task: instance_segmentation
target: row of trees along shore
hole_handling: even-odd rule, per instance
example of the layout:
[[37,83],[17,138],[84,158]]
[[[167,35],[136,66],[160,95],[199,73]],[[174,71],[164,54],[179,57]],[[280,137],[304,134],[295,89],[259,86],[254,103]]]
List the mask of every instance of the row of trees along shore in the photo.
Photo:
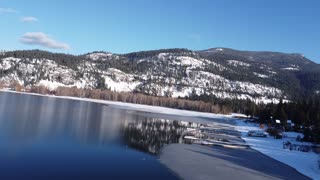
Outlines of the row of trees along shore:
[[161,97],[152,96],[139,93],[113,92],[115,91],[96,89],[80,89],[73,87],[59,87],[54,91],[49,91],[46,87],[42,86],[34,86],[26,91],[33,93],[46,94],[53,94],[59,96],[67,96],[87,98],[104,100],[117,101],[138,104],[167,107],[172,108],[187,110],[198,111],[203,112],[218,113],[227,114],[231,113],[231,109],[226,106],[221,105],[217,105],[209,102],[188,100],[188,99]]

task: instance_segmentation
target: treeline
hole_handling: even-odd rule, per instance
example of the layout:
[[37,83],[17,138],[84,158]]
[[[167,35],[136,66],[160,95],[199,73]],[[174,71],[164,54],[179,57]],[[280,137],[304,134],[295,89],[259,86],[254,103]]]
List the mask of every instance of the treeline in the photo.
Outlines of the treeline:
[[178,109],[196,111],[203,112],[218,113],[227,114],[231,113],[231,109],[224,106],[220,106],[209,102],[188,100],[186,99],[179,99],[164,97],[159,97],[146,95],[138,93],[113,92],[109,90],[92,89],[80,89],[73,87],[72,88],[68,87],[59,87],[54,91],[49,91],[46,87],[40,86],[35,86],[27,90],[32,93],[47,94],[51,94],[59,96],[68,96],[86,98],[114,101],[126,102],[129,103],[140,104],[166,107]]
[[53,53],[45,51],[39,50],[22,50],[20,51],[9,51],[2,55],[0,55],[0,58],[12,57],[16,58],[27,59],[47,59],[52,60],[56,62],[61,65],[69,67],[72,69],[77,70],[77,65],[83,61],[83,58],[80,56],[76,56],[68,54],[58,53]]
[[299,131],[304,133],[304,140],[312,142],[320,143],[320,96],[314,96],[312,97],[303,99],[303,100],[292,101],[287,103],[281,102],[277,104],[269,104],[265,105],[263,104],[257,105],[253,103],[247,103],[246,108],[247,106],[247,111],[245,112],[247,115],[259,117],[260,124],[261,123],[273,124],[276,119],[280,120],[282,127],[287,128],[287,120],[291,120],[294,125],[294,130]]
[[159,54],[160,53],[192,53],[192,51],[187,49],[179,48],[175,48],[171,49],[166,49],[154,50],[146,51],[134,52],[122,55],[125,57],[126,57],[131,60],[135,60],[150,57],[155,56]]
[[295,124],[293,130],[301,132],[304,134],[304,140],[312,142],[320,143],[320,95],[316,95],[311,97],[298,97],[300,98],[289,102],[284,102],[281,100],[278,104],[273,103],[267,104],[257,104],[250,100],[222,99],[216,98],[215,96],[205,95],[197,96],[199,95],[193,95],[188,98],[191,100],[202,101],[216,105],[221,108],[227,109],[227,112],[234,112],[244,114],[251,118],[258,117],[258,122],[274,126],[277,119],[281,121],[281,126],[288,130],[287,120],[291,120],[291,122]]

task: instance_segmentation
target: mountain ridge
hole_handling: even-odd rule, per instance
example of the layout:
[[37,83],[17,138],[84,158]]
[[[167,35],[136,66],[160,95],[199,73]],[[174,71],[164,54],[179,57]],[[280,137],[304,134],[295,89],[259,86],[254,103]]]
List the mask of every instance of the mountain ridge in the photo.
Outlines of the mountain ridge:
[[129,54],[138,53],[148,52],[157,51],[162,52],[160,51],[177,50],[182,50],[194,52],[200,52],[218,49],[230,50],[232,51],[250,53],[266,53],[279,54],[295,56],[300,56],[315,64],[320,65],[320,63],[317,62],[313,60],[307,58],[301,53],[295,52],[291,53],[287,53],[278,51],[264,50],[258,51],[260,50],[239,50],[231,48],[221,47],[215,47],[211,48],[202,50],[193,50],[186,48],[175,48],[157,49],[145,50],[129,52],[125,53],[112,53],[114,52],[104,50],[92,51],[82,54],[73,54],[58,52],[53,52],[46,50],[36,49],[16,50],[8,50],[10,51],[4,50],[0,51],[1,53],[18,52],[22,52],[35,51],[48,53],[57,54],[61,54],[73,56],[78,57],[85,56],[94,53],[110,53],[116,55],[122,55],[124,56]]

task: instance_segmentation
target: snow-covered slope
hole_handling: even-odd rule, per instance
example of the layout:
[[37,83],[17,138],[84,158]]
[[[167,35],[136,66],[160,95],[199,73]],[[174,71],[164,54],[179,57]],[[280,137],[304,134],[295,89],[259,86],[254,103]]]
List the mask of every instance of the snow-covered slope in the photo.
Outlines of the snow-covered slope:
[[92,52],[94,53],[90,53],[86,55],[87,58],[95,61],[100,60],[108,60],[114,58],[118,58],[120,57],[111,53],[103,52]]
[[[266,63],[258,62],[251,56],[246,59],[232,55],[227,57],[228,49],[219,48],[200,52],[196,52],[180,49],[175,49],[151,51],[133,53],[125,55],[116,55],[111,53],[101,52],[95,52],[80,56],[74,56],[38,51],[19,51],[7,52],[0,55],[0,82],[9,85],[13,83],[18,83],[26,87],[37,85],[47,86],[51,91],[60,86],[83,88],[107,88],[113,91],[122,92],[139,92],[156,96],[179,97],[187,97],[193,95],[213,95],[219,98],[242,99],[250,99],[256,102],[277,102],[281,98],[289,98],[290,93],[284,89],[290,89],[290,84],[283,87],[281,76],[285,72],[287,74],[296,72],[295,70],[303,71],[303,66],[290,62],[289,64],[278,67]],[[214,53],[213,57],[210,53]]]

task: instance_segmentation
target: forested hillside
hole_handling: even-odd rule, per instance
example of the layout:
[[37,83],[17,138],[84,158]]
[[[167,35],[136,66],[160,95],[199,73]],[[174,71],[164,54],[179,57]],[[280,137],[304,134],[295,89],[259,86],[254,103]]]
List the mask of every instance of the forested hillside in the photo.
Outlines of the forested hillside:
[[271,52],[238,51],[226,48],[214,48],[209,50],[193,51],[185,49],[168,49],[137,52],[126,54],[116,54],[104,52],[94,52],[77,56],[66,54],[53,53],[37,50],[4,52],[0,56],[0,82],[7,85],[17,83],[26,88],[41,85],[53,90],[60,86],[93,89],[107,89],[118,92],[137,92],[147,95],[180,98],[188,98],[196,96],[208,96],[218,99],[227,99],[250,100],[256,103],[278,103],[280,99],[287,101],[298,99],[302,97],[315,95],[320,93],[320,65],[309,60],[300,54],[290,54]]

